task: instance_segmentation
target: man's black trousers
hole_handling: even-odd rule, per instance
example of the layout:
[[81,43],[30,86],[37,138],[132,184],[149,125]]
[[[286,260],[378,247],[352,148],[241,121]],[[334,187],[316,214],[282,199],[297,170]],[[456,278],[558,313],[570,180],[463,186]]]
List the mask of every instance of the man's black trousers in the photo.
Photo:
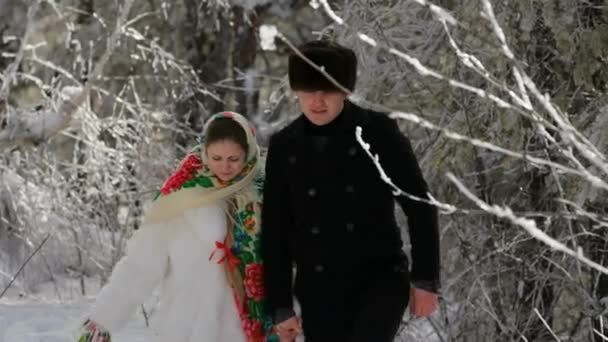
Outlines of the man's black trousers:
[[334,273],[324,272],[299,273],[296,282],[296,293],[302,309],[303,328],[307,342],[393,342],[400,325],[409,300],[409,276],[406,263],[387,265],[360,274],[352,273],[346,274],[338,272]]

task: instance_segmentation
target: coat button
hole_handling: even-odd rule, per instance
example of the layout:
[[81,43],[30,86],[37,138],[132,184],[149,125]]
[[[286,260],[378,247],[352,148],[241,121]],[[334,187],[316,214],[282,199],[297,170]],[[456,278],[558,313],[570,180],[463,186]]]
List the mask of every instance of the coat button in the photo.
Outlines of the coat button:
[[356,147],[351,147],[350,149],[349,147],[348,154],[351,156],[355,156],[357,152],[357,151]]
[[324,269],[323,265],[322,265],[318,264],[320,265],[315,265],[314,267],[314,271],[318,273],[320,273],[324,271]]
[[345,187],[345,191],[348,193],[354,193],[355,190],[353,185],[348,185]]
[[347,231],[349,232],[353,232],[355,227],[356,226],[352,223],[347,223],[346,226]]
[[316,226],[313,226],[310,231],[311,231],[312,236],[313,235],[318,235],[320,232],[320,228]]
[[316,194],[317,193],[315,188],[311,188],[308,190],[308,194],[310,197],[314,197]]
[[296,162],[296,157],[292,155],[292,156],[289,157],[288,160],[290,164],[294,165]]

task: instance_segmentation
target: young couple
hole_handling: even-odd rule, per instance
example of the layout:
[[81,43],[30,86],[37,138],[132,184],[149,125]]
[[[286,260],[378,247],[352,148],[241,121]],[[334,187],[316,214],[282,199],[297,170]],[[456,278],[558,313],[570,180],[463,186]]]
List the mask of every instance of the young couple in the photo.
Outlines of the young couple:
[[[436,210],[432,205],[403,196],[394,197],[391,188],[381,180],[375,165],[356,141],[355,128],[361,126],[364,139],[379,156],[383,168],[395,184],[411,195],[428,199],[428,189],[408,140],[386,114],[364,109],[347,100],[347,95],[295,53],[289,57],[289,79],[303,114],[271,138],[265,166],[261,160],[254,129],[242,115],[230,112],[218,113],[208,120],[199,143],[185,158],[176,172],[166,181],[144,218],[144,224],[129,241],[125,257],[117,264],[108,283],[102,290],[81,329],[79,342],[110,342],[111,334],[124,326],[137,307],[161,284],[160,303],[151,323],[157,342],[234,342],[291,341],[303,334],[308,342],[339,341],[393,341],[408,303],[416,317],[426,317],[436,309],[439,283],[439,241]],[[305,43],[299,49],[309,60],[320,66],[346,89],[353,92],[356,80],[357,60],[352,50],[327,40]],[[395,200],[407,215],[412,248],[412,265],[410,269],[394,214]],[[293,309],[294,295],[301,305],[301,316],[297,316]]]

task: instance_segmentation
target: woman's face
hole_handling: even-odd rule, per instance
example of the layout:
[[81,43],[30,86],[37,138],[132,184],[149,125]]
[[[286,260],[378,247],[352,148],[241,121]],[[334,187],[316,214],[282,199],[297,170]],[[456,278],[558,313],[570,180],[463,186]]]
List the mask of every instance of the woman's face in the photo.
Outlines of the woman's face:
[[231,140],[221,140],[209,144],[206,148],[208,168],[222,181],[226,182],[231,180],[241,172],[246,162],[246,153],[240,145]]

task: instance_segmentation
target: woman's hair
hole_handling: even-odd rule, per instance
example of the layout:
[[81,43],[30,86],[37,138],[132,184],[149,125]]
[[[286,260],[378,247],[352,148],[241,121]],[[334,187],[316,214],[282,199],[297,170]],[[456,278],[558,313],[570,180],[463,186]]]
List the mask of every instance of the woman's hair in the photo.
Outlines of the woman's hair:
[[226,140],[233,141],[243,148],[246,153],[248,150],[248,146],[246,133],[238,122],[229,118],[218,118],[209,124],[205,138],[205,146],[221,141]]

